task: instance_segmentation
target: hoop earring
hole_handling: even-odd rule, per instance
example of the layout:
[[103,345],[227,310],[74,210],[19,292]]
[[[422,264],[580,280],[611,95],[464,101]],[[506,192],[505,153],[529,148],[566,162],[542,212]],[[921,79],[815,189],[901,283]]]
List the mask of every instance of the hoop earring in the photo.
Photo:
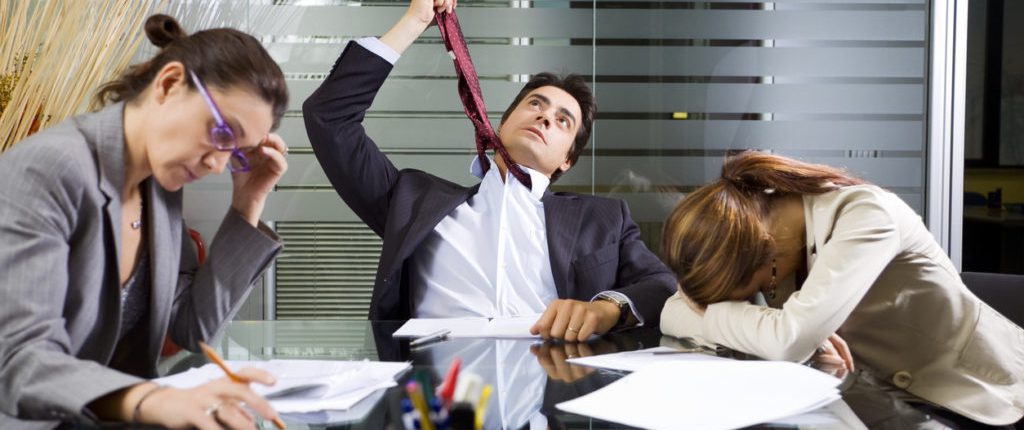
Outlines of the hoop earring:
[[776,297],[777,279],[776,281],[777,270],[776,261],[773,257],[772,264],[771,279],[768,288],[767,293],[770,299],[774,300]]

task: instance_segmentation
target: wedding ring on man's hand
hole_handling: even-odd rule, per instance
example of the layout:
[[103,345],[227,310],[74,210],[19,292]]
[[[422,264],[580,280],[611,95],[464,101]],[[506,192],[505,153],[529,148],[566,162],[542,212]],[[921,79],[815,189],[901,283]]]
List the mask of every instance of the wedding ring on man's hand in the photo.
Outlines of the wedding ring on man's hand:
[[574,332],[578,333],[579,331],[579,329],[578,328],[568,327],[567,328],[568,330]]
[[216,415],[218,411],[222,404],[222,402],[219,402],[212,405],[205,410],[205,415],[210,416]]

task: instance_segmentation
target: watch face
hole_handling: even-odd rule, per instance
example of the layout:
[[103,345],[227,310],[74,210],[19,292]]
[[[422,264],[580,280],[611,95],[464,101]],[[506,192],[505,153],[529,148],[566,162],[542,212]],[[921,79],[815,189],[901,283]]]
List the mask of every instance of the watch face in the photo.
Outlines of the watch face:
[[607,296],[601,297],[606,300],[616,304],[620,309],[627,307],[628,307],[628,303],[626,301],[620,300],[618,298]]

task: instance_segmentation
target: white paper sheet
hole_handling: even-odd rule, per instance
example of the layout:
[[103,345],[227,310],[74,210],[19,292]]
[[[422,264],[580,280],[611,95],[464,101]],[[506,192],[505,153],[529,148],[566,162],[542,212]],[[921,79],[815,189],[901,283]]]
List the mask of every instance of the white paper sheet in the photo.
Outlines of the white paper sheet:
[[394,333],[393,337],[417,337],[426,336],[444,329],[450,330],[448,337],[453,338],[536,338],[540,336],[530,334],[529,330],[540,317],[540,314],[519,316],[486,318],[482,317],[458,318],[434,318],[410,319]]
[[[249,367],[263,369],[275,375],[278,383],[270,387],[252,383],[252,390],[266,397],[277,412],[284,413],[312,412],[330,410],[346,410],[376,391],[396,385],[395,378],[411,366],[409,362],[335,361],[317,360],[273,360],[269,361],[227,361],[228,366],[233,370]],[[178,388],[191,388],[225,376],[223,371],[214,364],[208,364],[201,367],[155,380],[157,383]]]
[[680,428],[723,429],[739,428],[791,416],[821,407],[838,399],[838,379],[808,367],[788,362],[721,360],[686,360],[651,364],[595,392],[557,405],[563,411],[647,429],[676,429]]
[[360,401],[348,410],[323,410],[308,412],[300,412],[282,413],[282,418],[286,421],[310,424],[319,426],[340,424],[352,422],[360,421],[366,417],[385,394],[386,390],[378,390]]
[[568,359],[569,363],[591,367],[623,371],[634,372],[652,364],[676,361],[715,360],[728,360],[730,359],[696,352],[690,353],[677,353],[678,349],[667,347],[656,347],[646,349]]

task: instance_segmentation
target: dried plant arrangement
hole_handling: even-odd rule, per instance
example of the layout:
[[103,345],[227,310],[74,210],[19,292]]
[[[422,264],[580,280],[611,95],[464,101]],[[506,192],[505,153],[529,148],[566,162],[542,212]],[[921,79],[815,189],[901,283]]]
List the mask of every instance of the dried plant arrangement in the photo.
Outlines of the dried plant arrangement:
[[4,101],[0,115],[0,153],[31,133],[81,111],[92,92],[101,83],[123,68],[132,57],[142,38],[141,27],[148,14],[153,11],[156,1],[122,0],[111,1],[95,0],[62,1],[58,0],[0,2],[0,49],[0,97]]
[[176,17],[190,33],[207,28],[227,26],[249,31],[253,22],[283,26],[296,17],[297,8],[278,1],[244,0],[51,0],[13,1],[0,0],[0,64],[0,154],[32,133],[84,111],[97,88],[103,83],[117,76],[131,63],[145,60],[154,54],[156,48],[144,43],[143,23],[153,13],[166,13]]

